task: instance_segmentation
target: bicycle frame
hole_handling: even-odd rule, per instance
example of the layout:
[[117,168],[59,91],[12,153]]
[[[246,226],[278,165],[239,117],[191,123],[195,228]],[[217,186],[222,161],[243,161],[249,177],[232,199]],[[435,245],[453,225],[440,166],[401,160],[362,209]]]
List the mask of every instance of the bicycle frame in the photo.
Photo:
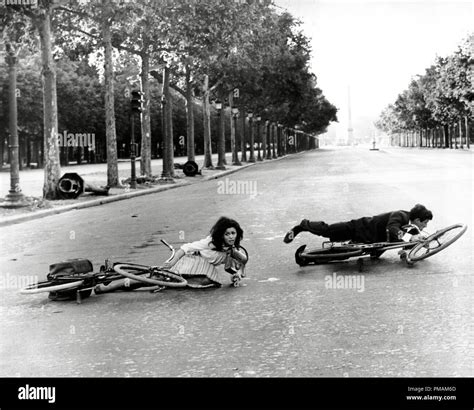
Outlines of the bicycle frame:
[[412,248],[416,245],[423,241],[403,242],[384,242],[368,244],[353,243],[347,242],[333,242],[327,241],[322,243],[322,249],[333,249],[337,250],[338,248],[351,249],[355,251],[359,250],[362,252],[356,257],[369,256],[373,257],[377,255],[378,256],[385,252],[385,251],[397,249],[407,250]]
[[[404,248],[405,247],[410,248],[425,240],[421,239],[420,240],[409,242],[402,241],[396,242],[388,242],[364,243],[355,243],[350,241],[346,242],[338,242],[326,241],[322,243],[322,248],[325,249],[339,247],[353,248],[356,249],[369,250],[374,249],[372,250],[384,251],[394,249]],[[433,235],[425,230],[419,232],[419,234],[422,234],[426,237]]]
[[[127,264],[113,263],[106,258],[104,265],[100,267],[99,272],[91,272],[83,274],[72,275],[63,280],[59,279],[49,280],[36,284],[32,284],[19,291],[23,294],[32,294],[46,292],[50,293],[68,291],[76,292],[76,302],[81,303],[83,298],[89,296],[93,290],[98,294],[112,291],[120,288],[127,287],[135,288],[138,285],[146,286],[145,280],[136,280],[141,278],[135,276],[136,279],[132,279],[118,272],[115,267],[118,266],[132,266],[132,269],[136,267],[144,273],[149,272],[151,276],[155,272],[160,272],[163,276],[163,270],[156,266],[148,266],[133,264]],[[171,260],[175,254],[174,247],[162,239],[161,242],[170,249],[171,255],[167,261]],[[158,285],[154,285],[153,289],[164,288],[162,284]],[[180,286],[186,285],[186,281],[183,279]],[[164,275],[175,275],[170,272]],[[169,283],[165,286],[171,286]]]
[[[399,252],[400,258],[410,266],[416,262],[432,255],[445,248],[462,236],[468,227],[462,224],[455,224],[439,230],[431,235],[424,231],[420,233],[427,235],[415,241],[407,242],[403,241],[397,242],[383,242],[366,244],[347,242],[335,242],[327,241],[322,243],[322,248],[311,251],[305,251],[306,245],[301,246],[295,253],[295,260],[298,265],[304,266],[310,263],[318,264],[345,260],[353,258],[358,258],[359,268],[360,272],[363,265],[363,256],[369,256],[373,259],[378,259],[385,251],[395,249],[401,249]],[[450,231],[455,235],[443,240],[438,240]],[[422,251],[424,247],[428,250],[426,252]],[[434,247],[429,246],[434,242]]]
[[360,249],[366,252],[370,250],[388,250],[414,246],[420,241],[408,242],[385,242],[366,244],[346,242],[335,242],[327,241],[322,243],[322,249],[331,249],[340,247],[349,248]]

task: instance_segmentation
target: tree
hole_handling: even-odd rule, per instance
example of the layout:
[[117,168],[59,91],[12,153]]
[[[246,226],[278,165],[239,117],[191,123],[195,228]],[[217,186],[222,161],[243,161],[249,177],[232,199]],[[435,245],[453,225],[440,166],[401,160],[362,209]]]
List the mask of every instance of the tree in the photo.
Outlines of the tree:
[[[185,88],[188,96],[188,106],[193,105],[189,99],[193,98],[193,92],[189,89],[196,86],[197,95],[202,98],[202,104],[204,127],[204,149],[205,157],[204,166],[209,168],[213,167],[212,160],[210,116],[211,110],[210,102],[211,94],[216,91],[221,98],[229,92],[233,87],[225,78],[229,71],[225,69],[233,54],[232,50],[243,48],[252,34],[252,28],[261,10],[266,7],[257,3],[250,5],[234,1],[205,0],[200,2],[176,2],[180,5],[179,11],[173,15],[176,19],[170,31],[170,44],[178,44],[179,48],[176,54],[183,68],[187,72]],[[222,163],[222,149],[220,149],[220,159]],[[223,145],[221,140],[219,147]]]
[[[102,0],[98,3],[82,4],[71,8],[61,5],[61,26],[65,32],[63,36],[65,41],[77,43],[83,41],[86,45],[91,39],[93,46],[103,47],[103,57],[96,59],[96,63],[103,62],[103,68],[99,70],[103,75],[105,94],[106,147],[107,153],[107,185],[111,187],[120,186],[118,175],[117,154],[117,141],[115,120],[114,65],[112,40],[114,27],[120,22],[122,17],[128,13],[128,8],[112,0]],[[81,46],[88,52],[89,47]]]
[[[170,11],[168,5],[148,1],[142,3],[130,5],[127,11],[122,17],[121,22],[114,34],[114,45],[117,49],[126,51],[140,57],[141,67],[140,80],[144,99],[141,125],[142,129],[141,158],[141,174],[151,176],[151,147],[150,90],[149,78],[151,71],[158,74],[154,66],[165,67],[166,63],[162,54],[167,48],[166,37],[170,27],[169,16]],[[167,159],[164,171],[166,175],[173,174],[174,170],[172,160]],[[166,109],[171,110],[170,105]],[[173,126],[169,124],[168,129]]]
[[29,8],[25,6],[19,6],[14,10],[30,18],[32,23],[38,32],[41,46],[42,66],[43,100],[44,130],[44,174],[43,197],[46,199],[58,199],[57,187],[60,176],[60,167],[58,141],[57,137],[58,127],[57,108],[56,85],[56,72],[55,63],[53,57],[53,48],[54,38],[52,30],[52,17],[57,4],[44,0],[39,3],[37,8]]
[[[398,96],[394,106],[389,106],[382,114],[377,124],[380,128],[396,132],[403,130],[408,131],[433,129],[442,126],[444,137],[444,147],[451,146],[452,140],[451,124],[457,124],[463,118],[473,117],[473,110],[472,71],[474,35],[470,35],[458,49],[455,53],[447,57],[438,57],[433,65],[426,69],[425,74],[417,77],[410,82],[409,87]],[[466,135],[467,133],[467,119],[466,121]]]

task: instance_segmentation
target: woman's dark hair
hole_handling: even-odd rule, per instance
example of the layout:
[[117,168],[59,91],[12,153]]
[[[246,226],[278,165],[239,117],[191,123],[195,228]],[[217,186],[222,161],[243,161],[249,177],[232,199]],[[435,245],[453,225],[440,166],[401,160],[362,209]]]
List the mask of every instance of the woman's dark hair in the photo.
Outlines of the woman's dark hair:
[[236,229],[237,234],[234,245],[238,248],[243,237],[243,231],[238,222],[232,219],[223,216],[219,218],[215,225],[211,229],[210,233],[212,238],[212,242],[218,251],[222,251],[224,244],[224,234],[227,229],[232,227]]
[[410,220],[412,221],[418,218],[421,220],[419,221],[431,220],[433,219],[433,215],[431,211],[430,211],[424,206],[420,204],[416,204],[410,211],[409,216]]

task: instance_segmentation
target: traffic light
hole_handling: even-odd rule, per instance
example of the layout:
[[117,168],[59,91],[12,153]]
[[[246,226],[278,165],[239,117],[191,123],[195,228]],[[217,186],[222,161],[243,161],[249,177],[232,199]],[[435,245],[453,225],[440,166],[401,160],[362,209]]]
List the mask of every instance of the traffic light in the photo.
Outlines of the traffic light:
[[143,109],[142,108],[142,104],[144,101],[140,98],[143,94],[142,92],[138,91],[132,91],[131,108],[132,112],[141,113]]

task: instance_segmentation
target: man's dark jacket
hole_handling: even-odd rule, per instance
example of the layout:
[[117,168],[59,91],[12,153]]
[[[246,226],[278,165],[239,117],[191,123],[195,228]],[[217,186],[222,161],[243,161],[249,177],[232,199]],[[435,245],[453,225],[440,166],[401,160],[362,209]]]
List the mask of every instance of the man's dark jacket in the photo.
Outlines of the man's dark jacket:
[[400,229],[409,223],[409,212],[401,210],[397,211],[380,214],[372,217],[364,217],[359,219],[351,220],[350,223],[353,229],[354,235],[353,241],[358,242],[367,243],[384,242],[388,241],[393,242],[401,241],[403,235],[407,232]]

